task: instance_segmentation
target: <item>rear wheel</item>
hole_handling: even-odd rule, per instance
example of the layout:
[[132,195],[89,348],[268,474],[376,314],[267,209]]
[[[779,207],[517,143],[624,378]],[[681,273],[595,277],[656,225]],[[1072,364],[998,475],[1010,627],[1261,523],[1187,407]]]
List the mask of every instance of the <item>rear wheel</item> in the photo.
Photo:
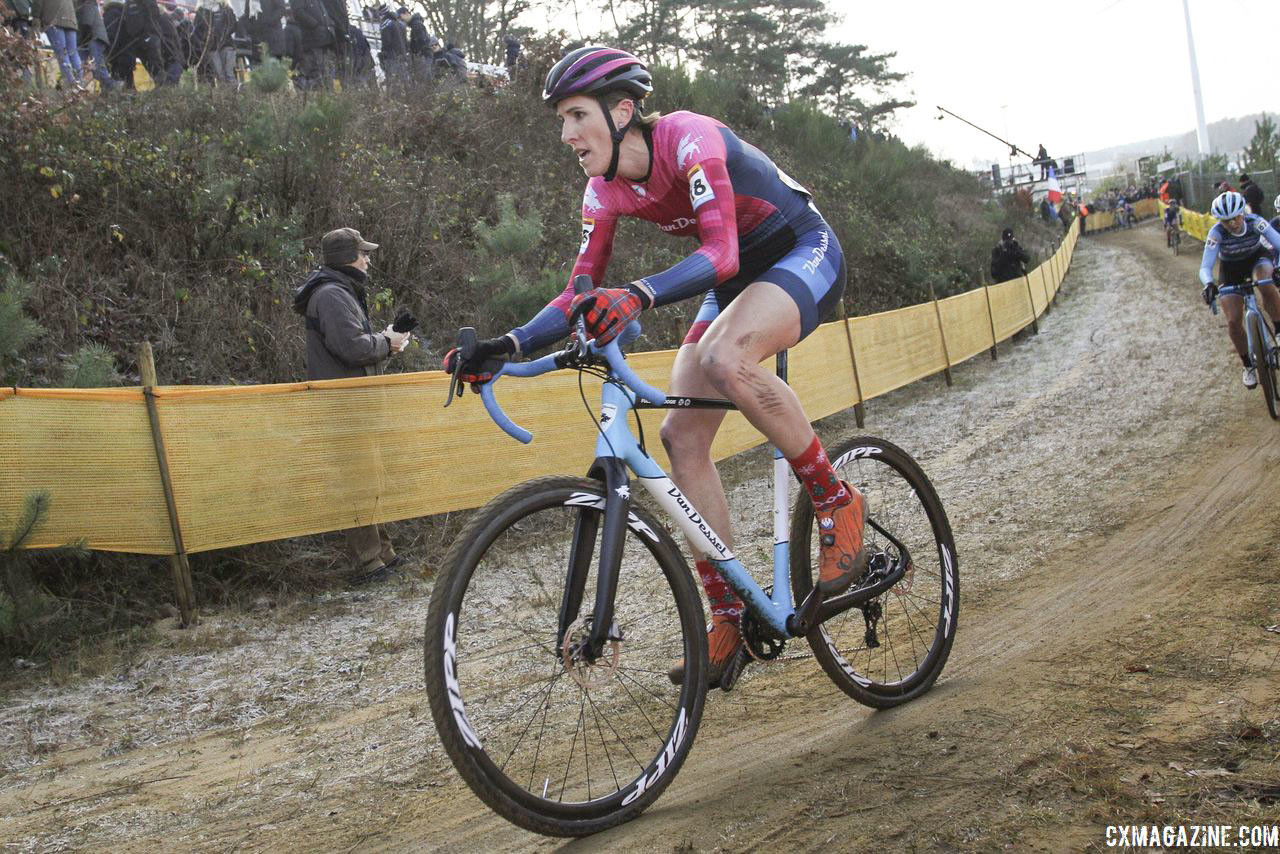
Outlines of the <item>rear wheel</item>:
[[1268,341],[1260,313],[1249,312],[1246,317],[1249,327],[1249,337],[1251,341],[1251,359],[1255,367],[1268,411],[1272,419],[1278,419],[1277,400],[1277,379],[1268,345]]
[[[845,692],[863,704],[878,708],[895,706],[918,697],[932,686],[945,665],[956,631],[958,596],[958,564],[952,534],[943,507],[927,477],[905,451],[884,440],[861,436],[827,450],[839,477],[861,490],[867,502],[868,520],[864,538],[872,553],[868,573],[881,561],[897,562],[904,547],[910,559],[907,572],[898,584],[866,606],[843,612],[816,627],[807,637],[815,656],[829,677]],[[802,602],[812,589],[819,559],[812,502],[802,493],[793,514],[791,534],[791,580],[796,602]]]
[[[477,512],[448,553],[433,591],[426,630],[425,657],[426,685],[435,722],[445,748],[462,778],[481,799],[510,822],[539,833],[561,836],[588,835],[633,818],[654,801],[678,771],[693,743],[705,700],[706,637],[701,601],[683,557],[668,533],[642,508],[632,505],[615,600],[616,635],[593,662],[585,660],[576,644],[590,633],[605,502],[604,485],[588,478],[554,477],[534,480],[506,492]],[[688,664],[679,686],[668,681],[668,667],[682,656]],[[565,594],[571,564],[581,570],[581,583]],[[560,637],[561,612],[567,613],[568,633]]]

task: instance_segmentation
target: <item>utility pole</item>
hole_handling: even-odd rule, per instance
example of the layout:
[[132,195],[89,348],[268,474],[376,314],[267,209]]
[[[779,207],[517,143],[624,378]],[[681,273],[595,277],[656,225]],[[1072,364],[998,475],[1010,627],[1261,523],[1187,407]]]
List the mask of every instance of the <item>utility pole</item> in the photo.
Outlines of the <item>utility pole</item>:
[[1197,119],[1197,140],[1200,159],[1210,153],[1200,85],[1196,55],[1190,20],[1188,0],[1183,0],[1184,14],[1190,62],[1190,66]]

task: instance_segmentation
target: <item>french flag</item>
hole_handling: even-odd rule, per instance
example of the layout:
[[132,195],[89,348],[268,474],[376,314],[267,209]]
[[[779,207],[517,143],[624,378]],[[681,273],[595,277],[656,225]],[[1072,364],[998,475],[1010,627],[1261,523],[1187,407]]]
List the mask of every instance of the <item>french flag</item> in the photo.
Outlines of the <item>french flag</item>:
[[1050,203],[1056,205],[1060,203],[1062,199],[1062,192],[1057,178],[1055,169],[1051,165],[1048,172],[1047,189],[1048,199]]

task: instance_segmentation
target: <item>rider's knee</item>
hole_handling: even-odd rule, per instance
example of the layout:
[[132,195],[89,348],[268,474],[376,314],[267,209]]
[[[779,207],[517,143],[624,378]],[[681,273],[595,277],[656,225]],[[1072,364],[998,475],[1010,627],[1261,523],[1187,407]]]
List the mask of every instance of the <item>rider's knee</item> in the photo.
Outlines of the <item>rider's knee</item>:
[[710,455],[711,441],[714,437],[714,433],[707,435],[693,423],[689,423],[689,419],[680,417],[683,413],[673,413],[663,421],[659,431],[660,440],[674,466],[678,466],[686,460],[701,459]]
[[699,369],[716,390],[727,397],[731,397],[731,390],[734,383],[740,375],[743,362],[740,349],[725,346],[718,341],[703,341],[698,350]]

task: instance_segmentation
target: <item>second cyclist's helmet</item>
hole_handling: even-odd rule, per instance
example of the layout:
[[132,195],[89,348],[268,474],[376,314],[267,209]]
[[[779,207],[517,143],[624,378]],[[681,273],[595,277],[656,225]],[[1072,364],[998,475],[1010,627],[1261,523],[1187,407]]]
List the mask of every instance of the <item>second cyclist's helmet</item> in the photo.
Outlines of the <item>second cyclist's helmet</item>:
[[1211,214],[1219,220],[1227,220],[1245,212],[1246,204],[1244,197],[1240,193],[1233,191],[1225,191],[1214,200],[1211,207]]
[[613,91],[622,91],[638,101],[653,91],[652,78],[644,62],[626,51],[597,45],[572,50],[552,67],[546,78],[542,95],[544,102],[553,106],[561,100],[574,95],[587,95],[602,96]]

